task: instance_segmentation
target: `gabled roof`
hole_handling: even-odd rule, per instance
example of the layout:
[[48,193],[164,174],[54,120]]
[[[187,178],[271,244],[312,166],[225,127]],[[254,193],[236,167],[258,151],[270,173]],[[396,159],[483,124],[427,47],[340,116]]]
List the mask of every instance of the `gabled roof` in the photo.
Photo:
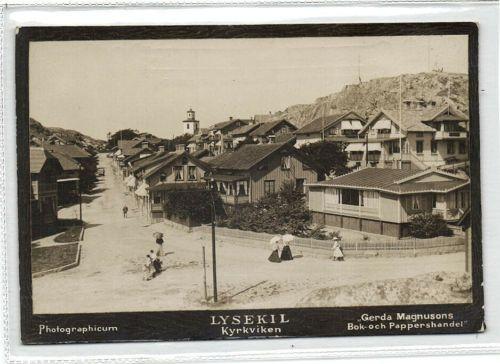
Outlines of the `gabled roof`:
[[134,173],[144,168],[146,168],[156,163],[161,162],[162,159],[167,158],[169,154],[174,154],[174,152],[168,151],[160,151],[148,156],[147,156],[136,161],[132,162],[133,171]]
[[44,143],[43,147],[47,150],[64,154],[70,157],[75,159],[82,158],[86,158],[91,157],[91,154],[76,145],[72,144],[61,145],[55,144],[50,144]]
[[429,174],[436,173],[443,174],[433,169],[428,169],[424,171],[405,170],[385,168],[375,168],[369,167],[340,176],[327,181],[309,184],[311,186],[334,187],[359,189],[364,190],[376,190],[396,194],[428,193],[432,192],[439,193],[445,193],[469,184],[469,180],[452,174],[446,173],[450,180],[444,181],[411,182],[415,179]]
[[37,174],[41,172],[46,163],[52,163],[56,164],[62,171],[62,168],[57,158],[48,151],[43,148],[39,147],[30,147],[30,173]]
[[351,114],[355,115],[356,117],[364,122],[367,120],[354,111],[347,111],[349,112],[339,113],[315,119],[301,128],[296,131],[295,130],[295,134],[305,134],[316,133],[321,132],[329,128],[346,117]]
[[141,139],[127,140],[118,140],[117,145],[119,149],[130,149],[136,147],[136,146],[141,144],[144,141],[143,138],[139,138]]
[[250,135],[254,137],[261,136],[265,136],[274,128],[283,123],[287,124],[289,126],[293,129],[296,130],[297,128],[292,124],[288,121],[284,119],[281,119],[273,121],[263,123],[255,130],[250,133]]
[[67,155],[57,152],[51,152],[52,155],[56,158],[57,158],[61,166],[64,171],[72,171],[79,170],[80,168],[80,164],[76,160],[72,158]]
[[262,124],[260,123],[256,123],[252,124],[244,125],[231,131],[230,134],[234,136],[243,135],[249,134],[251,132],[257,128]]
[[133,153],[129,155],[125,154],[126,158],[122,161],[125,163],[129,163],[128,162],[139,158],[142,153],[147,153],[151,154],[154,152],[149,148],[132,148],[129,152]]
[[178,159],[182,158],[186,158],[194,164],[204,170],[209,170],[210,166],[206,163],[198,159],[186,152],[182,153],[174,153],[167,158],[154,168],[143,176],[143,178],[147,178],[155,174],[164,168],[169,166],[175,163]]
[[209,130],[212,131],[222,130],[227,128],[233,124],[237,122],[242,122],[246,124],[250,123],[253,120],[247,119],[234,119],[233,117],[233,119],[226,121],[217,123],[209,127]]
[[224,153],[210,159],[202,159],[209,164],[212,168],[220,171],[223,170],[248,171],[270,156],[285,149],[297,158],[312,168],[318,169],[316,165],[288,142],[284,142],[280,143],[256,144],[246,144],[232,152]]
[[[448,113],[454,116],[454,120],[463,121],[468,121],[468,117],[463,113],[450,105],[442,105],[444,106],[418,109],[402,109],[401,114],[402,124],[401,128],[405,131],[424,132],[432,132],[436,131],[435,129],[425,123],[432,121],[444,113]],[[368,127],[380,118],[380,116],[384,115],[399,126],[399,117],[400,109],[381,109],[363,128],[360,132],[361,135]]]

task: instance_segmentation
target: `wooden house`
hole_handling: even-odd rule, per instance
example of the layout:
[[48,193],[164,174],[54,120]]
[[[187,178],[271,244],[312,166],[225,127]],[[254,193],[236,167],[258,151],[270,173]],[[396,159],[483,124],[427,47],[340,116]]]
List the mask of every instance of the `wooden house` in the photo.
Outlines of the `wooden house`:
[[74,203],[78,201],[79,195],[81,166],[79,162],[67,155],[57,152],[50,152],[59,162],[62,168],[62,171],[57,180],[58,198],[58,203],[62,205],[69,203]]
[[361,116],[357,113],[353,111],[347,111],[349,112],[340,113],[318,118],[312,121],[296,131],[295,130],[296,142],[295,146],[299,148],[303,145],[318,142],[324,140],[347,142],[358,139],[358,134],[363,128],[366,123],[366,119]]
[[368,167],[327,181],[308,184],[309,209],[312,211],[315,222],[326,225],[397,237],[407,236],[407,225],[412,215],[422,213],[440,214],[447,221],[451,223],[459,221],[464,214],[469,210],[470,202],[470,183],[468,178],[444,172],[433,168],[423,171],[375,168]]
[[469,159],[468,148],[468,116],[451,105],[446,105],[439,107],[427,106],[408,100],[402,109],[400,114],[400,110],[380,110],[364,127],[360,132],[361,142],[351,144],[345,149],[349,154],[349,159],[361,165],[386,168],[423,169],[430,167],[440,167],[466,163]]
[[217,189],[224,204],[230,207],[236,207],[240,205],[256,202],[267,194],[278,192],[282,186],[284,182],[293,182],[297,188],[303,189],[305,184],[318,181],[318,172],[313,163],[289,143],[269,143],[267,144],[251,144],[243,145],[235,151],[223,154],[206,160],[211,168],[210,180],[217,185]]
[[288,135],[292,138],[292,133],[298,129],[292,124],[288,121],[284,119],[280,119],[260,124],[259,127],[254,130],[249,134],[255,142],[262,143],[272,143],[277,141],[276,139],[284,135]]
[[63,173],[63,169],[57,158],[43,148],[39,147],[30,147],[30,154],[31,196],[30,194],[32,236],[36,237],[50,233],[56,228],[58,219],[57,211],[58,201],[58,192],[57,179]]

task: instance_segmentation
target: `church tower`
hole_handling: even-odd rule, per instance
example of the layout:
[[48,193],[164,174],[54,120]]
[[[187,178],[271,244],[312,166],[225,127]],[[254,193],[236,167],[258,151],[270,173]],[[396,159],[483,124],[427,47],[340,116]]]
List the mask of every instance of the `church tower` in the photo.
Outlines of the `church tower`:
[[195,119],[195,111],[190,108],[187,112],[187,119],[183,121],[184,126],[183,130],[185,134],[189,134],[194,135],[198,133],[199,129],[199,121]]

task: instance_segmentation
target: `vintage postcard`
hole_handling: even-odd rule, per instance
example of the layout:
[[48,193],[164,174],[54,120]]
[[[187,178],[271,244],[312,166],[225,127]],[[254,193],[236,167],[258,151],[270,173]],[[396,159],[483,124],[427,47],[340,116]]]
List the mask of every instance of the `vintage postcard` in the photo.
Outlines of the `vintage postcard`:
[[479,129],[477,79],[477,26],[471,23],[387,24],[131,27],[34,27],[18,29],[16,54],[17,81],[19,209],[22,335],[25,344],[124,341],[452,333],[483,331],[479,170]]

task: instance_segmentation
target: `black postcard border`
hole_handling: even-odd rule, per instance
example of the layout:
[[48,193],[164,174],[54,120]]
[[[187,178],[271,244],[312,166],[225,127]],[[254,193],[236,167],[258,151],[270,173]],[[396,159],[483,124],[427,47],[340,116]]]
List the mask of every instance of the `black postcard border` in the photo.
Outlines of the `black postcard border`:
[[[478,28],[476,23],[440,23],[321,24],[219,25],[175,26],[24,27],[19,29],[16,38],[16,98],[17,120],[18,192],[20,301],[21,307],[21,339],[24,344],[74,343],[141,341],[199,340],[242,338],[357,336],[416,334],[472,333],[484,331],[484,317],[482,280],[480,161],[478,77]],[[244,38],[399,36],[405,35],[469,35],[469,91],[470,135],[472,254],[473,303],[467,304],[318,308],[188,311],[69,314],[34,315],[32,311],[31,251],[29,202],[30,197],[29,150],[29,43],[41,41],[114,40]],[[358,322],[362,313],[373,315],[404,313],[453,313],[455,319],[464,322],[463,328],[445,328],[417,329],[405,332],[387,330],[347,331],[346,322]],[[210,315],[225,315],[231,315],[284,314],[290,322],[281,326],[284,331],[279,335],[244,333],[232,337],[222,336],[219,327],[210,325]],[[119,328],[118,332],[97,332],[68,335],[64,333],[39,335],[39,325],[67,327],[80,327],[115,326]]]

